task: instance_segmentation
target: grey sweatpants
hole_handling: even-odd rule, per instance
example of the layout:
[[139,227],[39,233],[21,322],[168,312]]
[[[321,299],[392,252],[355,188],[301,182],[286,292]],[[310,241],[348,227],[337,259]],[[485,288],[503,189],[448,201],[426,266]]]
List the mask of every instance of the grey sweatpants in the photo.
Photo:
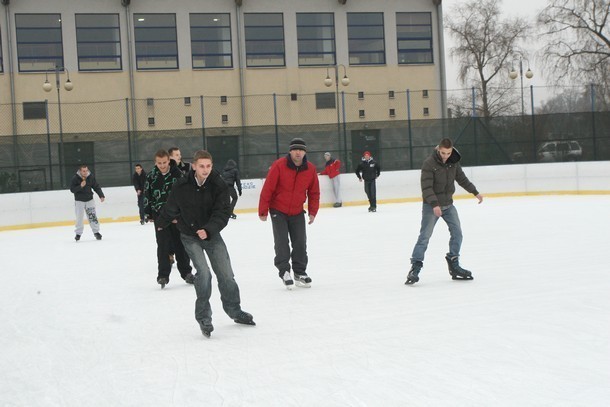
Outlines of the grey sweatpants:
[[335,178],[330,179],[335,197],[335,203],[342,203],[342,201],[340,191],[340,176],[333,177]]
[[99,232],[100,226],[96,215],[95,204],[94,199],[86,202],[79,201],[75,201],[75,211],[76,217],[75,234],[82,235],[84,228],[84,224],[83,220],[85,213],[88,219],[89,224],[94,234],[95,233]]

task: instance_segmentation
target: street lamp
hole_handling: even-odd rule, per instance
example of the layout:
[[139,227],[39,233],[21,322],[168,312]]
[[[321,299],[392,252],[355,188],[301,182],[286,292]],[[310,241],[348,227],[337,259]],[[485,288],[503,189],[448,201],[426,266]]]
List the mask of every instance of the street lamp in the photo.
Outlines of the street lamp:
[[65,187],[63,169],[64,153],[63,134],[60,91],[60,73],[66,72],[67,78],[63,88],[67,91],[71,91],[74,86],[69,77],[69,72],[65,67],[56,67],[54,68],[49,68],[45,73],[45,81],[42,87],[45,92],[50,92],[53,87],[48,78],[48,72],[55,72],[55,80],[57,92],[58,108],[59,126],[60,148],[60,158],[59,162],[60,176],[60,181],[63,187]]
[[[509,78],[513,80],[520,76],[521,98],[522,115],[523,117],[525,112],[524,109],[524,101],[523,78],[523,61],[521,57],[519,57],[519,73],[514,69],[514,65],[511,66],[511,70],[509,73]],[[531,79],[534,74],[528,66],[525,76],[527,79]],[[512,61],[514,62],[516,60],[516,59]],[[528,63],[529,66],[529,60]]]
[[[343,72],[344,74],[341,80],[341,84],[344,86],[348,86],[350,84],[350,80],[347,76],[347,70],[345,65],[340,64],[336,65],[327,65],[327,75],[324,80],[324,84],[327,88],[333,85],[333,80],[330,76],[329,69],[334,67],[334,79],[335,89],[336,105],[337,117],[338,137],[339,149],[341,149],[340,139],[341,139],[340,123],[339,100],[339,67],[343,67]],[[346,169],[347,167],[347,141],[344,136],[345,152],[345,157]]]

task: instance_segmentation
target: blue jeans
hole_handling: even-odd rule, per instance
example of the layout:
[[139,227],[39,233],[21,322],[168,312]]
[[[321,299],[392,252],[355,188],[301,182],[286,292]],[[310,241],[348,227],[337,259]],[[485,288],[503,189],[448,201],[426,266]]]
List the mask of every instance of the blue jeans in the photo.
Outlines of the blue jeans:
[[224,311],[233,319],[237,317],[241,310],[239,288],[235,280],[228,252],[222,237],[218,234],[208,240],[202,240],[197,237],[181,234],[181,239],[185,249],[194,265],[197,271],[194,284],[197,296],[195,307],[195,316],[197,321],[205,325],[212,326],[212,312],[209,301],[211,293],[211,273],[205,255],[207,255],[217,279]]
[[[435,226],[439,218],[434,215],[432,206],[424,202],[422,208],[422,217],[420,233],[411,257],[411,263],[418,261],[423,262],[426,251]],[[459,217],[456,208],[452,205],[441,207],[442,211],[441,216],[448,226],[450,234],[449,247],[449,253],[446,254],[450,257],[459,256],[461,246],[463,238]]]

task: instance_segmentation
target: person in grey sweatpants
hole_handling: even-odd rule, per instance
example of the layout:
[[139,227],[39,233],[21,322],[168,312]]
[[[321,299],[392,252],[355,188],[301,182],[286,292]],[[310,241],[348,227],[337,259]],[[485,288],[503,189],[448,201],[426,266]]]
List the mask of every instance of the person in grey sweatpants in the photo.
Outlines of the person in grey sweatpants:
[[84,224],[83,220],[85,213],[88,219],[89,224],[97,240],[101,240],[102,236],[99,232],[100,228],[99,222],[96,213],[95,203],[93,199],[93,190],[104,203],[105,197],[101,188],[94,176],[89,170],[87,164],[82,164],[77,171],[70,184],[70,191],[74,194],[75,202],[76,225],[75,226],[75,240],[79,241],[84,230]]

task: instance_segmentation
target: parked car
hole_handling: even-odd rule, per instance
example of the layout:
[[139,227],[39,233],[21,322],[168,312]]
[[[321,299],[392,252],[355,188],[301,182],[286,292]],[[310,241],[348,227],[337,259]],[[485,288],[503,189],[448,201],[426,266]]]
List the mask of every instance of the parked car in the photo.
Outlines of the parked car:
[[571,140],[561,140],[557,141],[549,141],[541,144],[537,152],[538,162],[551,162],[574,161],[579,161],[582,157],[582,147],[577,141]]

